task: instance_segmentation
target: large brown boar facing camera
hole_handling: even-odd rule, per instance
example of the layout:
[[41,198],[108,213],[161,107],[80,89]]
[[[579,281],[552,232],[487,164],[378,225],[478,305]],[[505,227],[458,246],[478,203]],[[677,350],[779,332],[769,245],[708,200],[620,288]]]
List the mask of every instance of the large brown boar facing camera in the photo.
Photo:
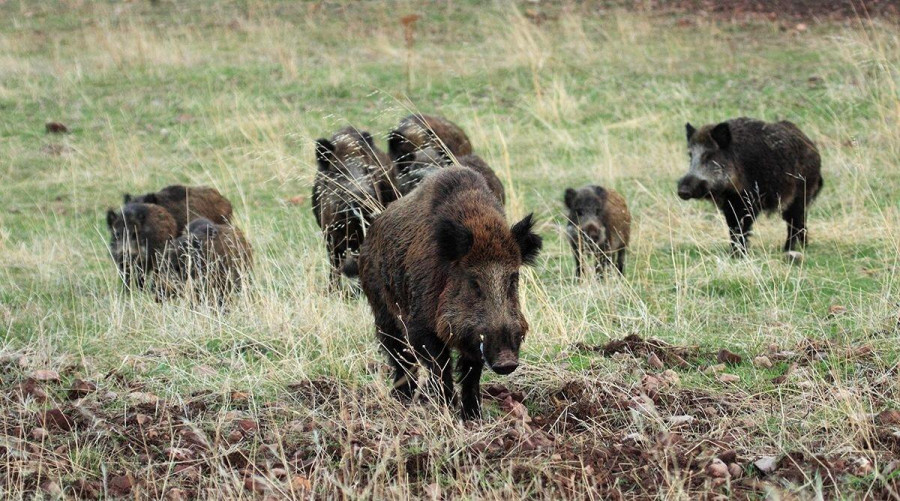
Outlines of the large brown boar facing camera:
[[203,186],[170,185],[157,192],[135,196],[124,194],[124,203],[144,203],[158,205],[167,210],[175,220],[178,232],[182,232],[190,221],[199,218],[206,218],[218,224],[228,223],[231,219],[233,211],[232,204],[214,188]]
[[814,143],[791,122],[769,123],[748,118],[738,118],[720,123],[707,125],[697,129],[688,123],[686,129],[690,166],[688,173],[678,181],[678,195],[683,199],[708,199],[715,203],[724,215],[729,231],[733,255],[744,256],[747,248],[747,237],[759,213],[780,211],[787,224],[787,237],[783,251],[793,254],[796,248],[806,244],[807,236],[806,223],[807,207],[817,196],[823,185],[820,155]]
[[126,286],[136,285],[140,288],[144,288],[147,279],[157,271],[167,244],[177,237],[178,233],[176,222],[169,212],[157,205],[140,203],[129,203],[117,210],[109,209],[106,217],[107,225],[111,235],[110,253]]
[[374,216],[399,196],[399,192],[395,190],[396,182],[393,167],[387,155],[376,147],[370,133],[347,127],[337,132],[331,139],[318,139],[316,143],[316,159],[318,169],[314,181],[312,205],[316,220],[323,233],[331,265],[330,284],[333,290],[338,286],[341,270],[346,261],[356,255]]
[[167,291],[169,295],[183,293],[192,300],[206,300],[222,305],[235,293],[239,291],[248,279],[252,266],[252,248],[241,231],[229,224],[217,224],[205,218],[200,218],[192,221],[181,236],[167,249],[165,265]]
[[569,211],[567,227],[567,236],[573,251],[576,268],[576,277],[581,277],[588,257],[593,257],[597,275],[602,276],[609,264],[614,263],[620,273],[624,273],[626,249],[630,239],[631,216],[624,198],[618,192],[595,185],[589,185],[577,189],[567,188],[564,195],[564,202]]
[[510,226],[507,222],[502,205],[481,174],[467,168],[447,167],[430,176],[413,192],[387,208],[373,223],[359,257],[360,281],[374,314],[377,335],[394,369],[394,393],[402,399],[410,399],[416,388],[418,363],[428,368],[433,391],[445,402],[454,401],[454,386],[451,365],[451,350],[458,351],[457,369],[460,377],[462,414],[466,419],[480,416],[479,381],[484,364],[499,374],[509,374],[518,367],[520,346],[528,330],[528,324],[519,307],[519,268],[534,262],[542,246],[541,238],[533,232],[531,215]]

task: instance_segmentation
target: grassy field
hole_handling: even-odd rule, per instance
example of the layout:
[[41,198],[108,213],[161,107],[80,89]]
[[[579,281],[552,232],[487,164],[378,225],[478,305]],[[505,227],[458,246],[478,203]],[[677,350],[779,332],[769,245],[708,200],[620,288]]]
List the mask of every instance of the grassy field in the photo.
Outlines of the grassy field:
[[[803,25],[765,21],[738,23],[704,17],[603,10],[592,6],[464,2],[403,3],[177,2],[8,1],[0,3],[0,378],[0,491],[3,497],[66,496],[364,498],[626,497],[695,499],[699,496],[897,498],[900,493],[900,414],[882,412],[900,408],[900,28],[883,20]],[[465,423],[426,402],[406,408],[393,400],[367,303],[328,294],[326,254],[308,201],[315,169],[313,142],[348,123],[370,131],[385,148],[384,135],[410,111],[441,114],[460,124],[506,185],[510,220],[535,211],[546,248],[535,267],[523,273],[523,309],[531,324],[522,367],[508,378],[485,377],[493,392],[481,422]],[[172,183],[213,185],[234,202],[236,219],[256,249],[254,284],[227,313],[123,292],[107,250],[106,209],[120,204],[122,194],[153,191]],[[687,168],[684,122],[698,125],[741,115],[795,121],[822,150],[825,187],[810,213],[810,244],[801,265],[789,265],[780,254],[786,226],[778,217],[758,221],[748,260],[730,259],[725,223],[711,205],[679,201],[674,182]],[[625,277],[577,282],[564,227],[563,190],[590,182],[623,192],[635,218]],[[631,334],[666,342],[651,349],[663,363],[648,359],[647,345],[619,354],[591,349]],[[420,13],[408,52],[400,17]],[[740,354],[742,361],[717,368],[721,348]],[[45,134],[44,123],[64,122],[69,134]]]

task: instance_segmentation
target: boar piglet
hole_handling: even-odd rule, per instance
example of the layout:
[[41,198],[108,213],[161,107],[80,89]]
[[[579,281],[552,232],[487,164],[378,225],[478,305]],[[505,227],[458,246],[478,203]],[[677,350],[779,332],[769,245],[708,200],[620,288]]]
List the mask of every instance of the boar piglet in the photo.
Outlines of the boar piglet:
[[218,224],[228,223],[231,219],[233,211],[232,204],[214,188],[203,186],[196,186],[170,185],[157,192],[148,193],[136,196],[124,194],[124,203],[143,203],[159,205],[169,212],[175,220],[178,233],[184,231],[189,221],[198,218],[206,218]]
[[457,364],[462,390],[462,412],[464,419],[480,416],[479,383],[483,365],[487,365],[497,374],[509,374],[517,368],[520,346],[528,330],[528,324],[520,309],[518,288],[520,267],[534,262],[542,246],[542,238],[533,232],[531,214],[510,227],[502,206],[481,175],[469,168],[447,167],[426,178],[418,188],[386,209],[373,223],[359,257],[360,281],[374,314],[377,335],[394,369],[394,393],[402,399],[410,398],[416,389],[416,368],[420,363],[431,371],[431,383],[442,400],[449,403],[454,400],[451,349],[459,352]]
[[108,209],[106,219],[111,236],[110,253],[116,264],[121,277],[128,288],[135,283],[139,288],[144,289],[147,278],[157,270],[166,248],[178,235],[176,224],[170,213],[158,205],[138,203],[129,203],[117,210]]
[[748,118],[737,118],[717,124],[706,125],[698,129],[687,123],[686,128],[690,165],[689,172],[678,181],[678,195],[683,199],[707,199],[713,201],[724,215],[729,229],[733,255],[742,256],[746,253],[748,235],[759,213],[779,210],[787,225],[787,237],[783,251],[793,254],[796,247],[805,245],[807,239],[806,222],[807,207],[816,197],[823,186],[820,155],[814,143],[791,122],[769,123]]
[[607,265],[614,260],[619,273],[624,273],[625,254],[630,238],[631,217],[624,199],[618,192],[595,185],[589,185],[577,189],[569,188],[565,190],[564,201],[569,211],[567,229],[567,235],[573,251],[576,267],[576,277],[581,277],[583,270],[585,255],[592,255],[595,259],[596,273],[602,276]]
[[348,260],[352,261],[364,239],[367,229],[375,215],[400,195],[395,191],[396,179],[389,157],[375,146],[372,135],[349,126],[337,132],[331,139],[319,139],[316,143],[316,158],[318,169],[314,180],[312,207],[317,222],[323,233],[331,265],[330,284],[332,289],[337,289],[341,269]]

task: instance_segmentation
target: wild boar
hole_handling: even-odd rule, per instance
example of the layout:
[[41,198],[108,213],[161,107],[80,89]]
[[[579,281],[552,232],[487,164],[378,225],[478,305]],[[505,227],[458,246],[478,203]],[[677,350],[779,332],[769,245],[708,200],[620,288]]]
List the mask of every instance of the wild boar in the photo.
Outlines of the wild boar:
[[192,220],[184,232],[166,252],[167,279],[170,293],[184,291],[192,299],[206,298],[222,306],[231,295],[241,289],[252,268],[252,248],[241,231],[229,224],[217,224],[205,218]]
[[107,213],[107,225],[111,234],[110,251],[125,285],[129,287],[134,283],[143,290],[147,278],[155,272],[166,248],[178,235],[176,224],[170,213],[158,205],[139,203],[129,203],[117,210],[109,209]]
[[502,183],[496,174],[481,157],[473,154],[459,156],[455,158],[436,148],[429,146],[412,154],[411,160],[407,164],[403,172],[397,174],[398,184],[402,195],[407,195],[428,176],[445,167],[456,165],[472,169],[483,176],[492,192],[497,196],[501,203],[505,205],[505,190]]
[[479,381],[484,363],[498,374],[509,374],[517,368],[520,346],[528,330],[528,324],[520,309],[518,287],[520,266],[534,263],[542,247],[541,237],[532,231],[533,222],[530,214],[510,227],[499,200],[491,191],[484,177],[469,168],[448,167],[430,176],[415,190],[386,209],[374,222],[362,247],[358,262],[360,281],[374,315],[377,335],[394,369],[394,393],[402,399],[410,399],[416,388],[417,362],[431,371],[431,380],[441,399],[448,403],[454,400],[454,388],[450,365],[452,348],[459,352],[457,367],[460,376],[463,418],[468,419],[480,416]]
[[457,157],[474,153],[467,134],[457,125],[443,117],[415,114],[406,117],[400,121],[399,126],[388,135],[388,151],[400,174],[404,173],[413,161],[416,152],[430,147],[435,149],[445,156],[453,156]]
[[820,155],[814,143],[793,123],[786,121],[770,123],[748,118],[738,118],[696,129],[689,123],[685,125],[691,168],[678,182],[678,195],[683,199],[708,199],[714,202],[723,214],[729,229],[733,255],[742,256],[746,254],[748,234],[760,211],[769,213],[779,210],[787,225],[787,238],[783,250],[792,254],[798,246],[804,246],[807,240],[806,219],[807,208],[817,196],[823,185]]
[[370,133],[347,127],[337,132],[331,139],[318,139],[316,143],[316,157],[318,169],[315,177],[312,198],[312,206],[316,220],[324,235],[331,265],[330,283],[333,290],[337,287],[345,260],[357,254],[368,227],[375,215],[399,196],[393,167],[385,153],[377,149]]
[[573,251],[576,267],[576,277],[581,277],[583,269],[585,254],[593,255],[595,259],[595,268],[598,275],[603,275],[607,265],[615,260],[616,267],[620,273],[624,273],[626,249],[629,243],[631,219],[625,200],[618,192],[595,185],[589,185],[577,189],[569,188],[565,190],[564,201],[569,211],[567,229],[567,235]]
[[185,229],[189,221],[198,218],[206,218],[218,224],[228,223],[231,219],[233,211],[232,204],[214,188],[203,186],[170,185],[157,192],[135,196],[124,194],[124,203],[145,203],[159,205],[168,211],[174,219],[179,233]]

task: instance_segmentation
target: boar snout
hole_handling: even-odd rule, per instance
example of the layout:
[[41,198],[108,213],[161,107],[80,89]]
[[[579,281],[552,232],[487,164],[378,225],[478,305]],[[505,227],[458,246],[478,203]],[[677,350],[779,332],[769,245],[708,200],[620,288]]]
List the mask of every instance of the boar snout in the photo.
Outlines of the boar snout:
[[513,350],[505,349],[499,353],[496,361],[491,365],[491,369],[496,373],[502,375],[507,375],[515,371],[518,366],[518,355]]
[[583,231],[591,240],[596,241],[599,239],[601,231],[601,227],[598,221],[592,220],[583,225]]
[[688,200],[694,198],[701,198],[708,190],[708,186],[707,182],[692,175],[686,175],[678,181],[678,196],[684,200]]

